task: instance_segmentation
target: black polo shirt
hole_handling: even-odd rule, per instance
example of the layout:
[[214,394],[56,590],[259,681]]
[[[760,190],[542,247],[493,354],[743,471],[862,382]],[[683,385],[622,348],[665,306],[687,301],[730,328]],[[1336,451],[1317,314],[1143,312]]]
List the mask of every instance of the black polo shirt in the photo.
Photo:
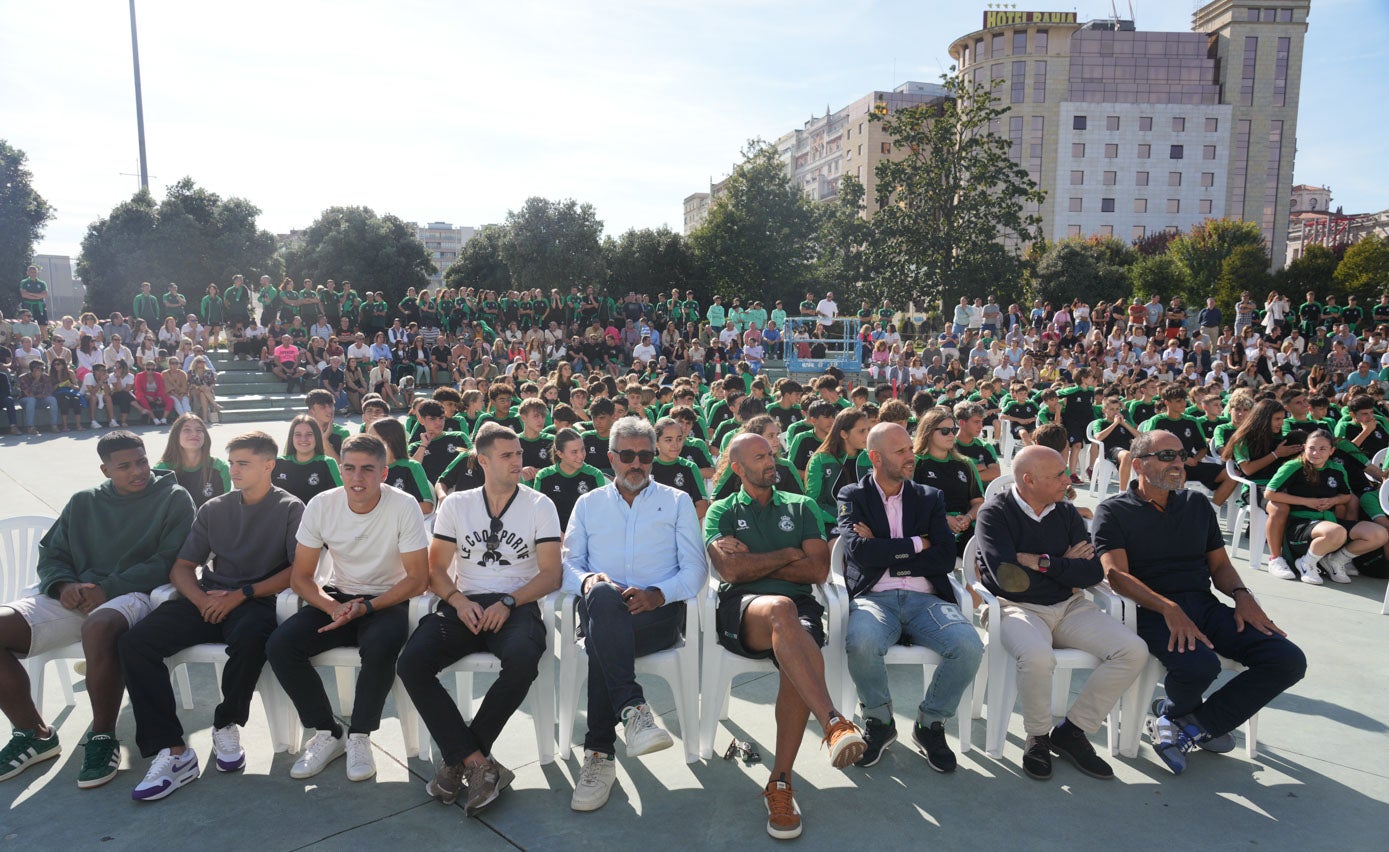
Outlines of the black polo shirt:
[[1206,495],[1188,490],[1170,491],[1165,512],[1160,510],[1139,495],[1134,485],[1126,491],[1102,502],[1096,507],[1093,525],[1093,539],[1098,554],[1117,549],[1126,551],[1130,573],[1158,594],[1167,595],[1209,590],[1211,579],[1206,553],[1225,547],[1217,517]]

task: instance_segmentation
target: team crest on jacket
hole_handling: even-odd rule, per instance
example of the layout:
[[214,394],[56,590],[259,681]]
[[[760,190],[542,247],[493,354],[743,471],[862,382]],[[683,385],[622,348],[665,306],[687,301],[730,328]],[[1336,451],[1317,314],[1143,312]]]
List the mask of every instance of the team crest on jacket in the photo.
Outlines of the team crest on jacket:
[[316,471],[315,473],[311,474],[307,481],[309,485],[314,486],[318,485],[320,481],[319,475]]
[[778,528],[784,532],[791,532],[794,528],[794,523],[792,519],[789,515],[783,514],[778,521]]

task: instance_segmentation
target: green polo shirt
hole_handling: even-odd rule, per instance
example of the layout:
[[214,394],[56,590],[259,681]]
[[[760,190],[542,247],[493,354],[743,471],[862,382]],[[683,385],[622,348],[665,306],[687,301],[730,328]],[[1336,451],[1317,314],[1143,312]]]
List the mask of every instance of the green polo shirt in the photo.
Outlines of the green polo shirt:
[[[752,553],[766,553],[789,547],[801,547],[806,539],[826,539],[816,513],[814,503],[807,497],[773,489],[771,501],[764,507],[741,488],[734,495],[714,502],[707,511],[704,520],[705,545],[723,536],[731,536],[745,544]],[[720,592],[734,590],[750,593],[796,596],[813,594],[811,586],[770,578],[765,578],[751,582],[736,584],[722,583]]]

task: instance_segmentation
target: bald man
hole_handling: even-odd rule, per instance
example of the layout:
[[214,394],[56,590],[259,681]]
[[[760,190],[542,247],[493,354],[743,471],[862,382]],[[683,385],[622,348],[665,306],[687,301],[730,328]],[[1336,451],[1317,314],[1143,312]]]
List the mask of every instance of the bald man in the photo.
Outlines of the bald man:
[[[1040,781],[1051,778],[1053,752],[1090,777],[1112,779],[1113,769],[1096,754],[1087,737],[1097,731],[1119,698],[1147,664],[1147,646],[1133,631],[1095,606],[1080,590],[1098,583],[1105,577],[1078,510],[1065,498],[1070,482],[1065,459],[1055,450],[1040,445],[1024,448],[1013,461],[1014,485],[986,502],[979,514],[976,536],[980,543],[980,575],[985,586],[1000,600],[1002,620],[1001,634],[1004,650],[1014,658],[1026,737],[1022,767],[1027,775]],[[1052,728],[1052,677],[1055,666],[1053,648],[1075,648],[1090,653],[1101,660],[1061,723]]]
[[775,490],[777,456],[767,440],[755,433],[737,435],[729,445],[731,467],[742,483],[737,493],[713,503],[705,515],[705,542],[712,565],[721,579],[716,619],[718,642],[730,652],[753,659],[770,659],[781,673],[775,711],[777,726],[775,756],[764,796],[768,812],[767,832],[775,839],[792,839],[802,834],[801,816],[792,796],[791,771],[811,713],[823,727],[832,765],[841,769],[861,758],[865,744],[858,727],[835,709],[825,682],[823,609],[814,596],[812,586],[828,579],[830,552],[813,501],[804,496]]
[[918,707],[912,738],[914,746],[937,772],[952,772],[957,760],[947,743],[944,725],[953,715],[982,658],[983,644],[967,616],[961,611],[949,578],[955,567],[955,540],[948,524],[944,495],[939,489],[912,481],[916,460],[910,435],[897,423],[880,423],[869,432],[866,445],[873,472],[841,490],[838,499],[838,528],[845,552],[845,580],[851,599],[846,641],[849,672],[859,693],[867,746],[856,766],[873,766],[897,736],[883,654],[905,638],[942,656]]

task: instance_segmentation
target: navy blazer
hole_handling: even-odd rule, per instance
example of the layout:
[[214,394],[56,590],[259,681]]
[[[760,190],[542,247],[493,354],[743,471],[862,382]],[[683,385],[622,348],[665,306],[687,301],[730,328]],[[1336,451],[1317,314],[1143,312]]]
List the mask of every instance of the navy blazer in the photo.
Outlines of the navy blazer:
[[[843,542],[845,557],[845,583],[852,598],[868,592],[886,571],[909,570],[911,575],[927,578],[940,598],[958,604],[948,578],[955,568],[956,549],[955,538],[948,525],[944,494],[939,489],[909,480],[903,483],[902,502],[902,531],[905,536],[924,535],[931,545],[918,553],[909,538],[892,538],[884,505],[870,473],[858,482],[844,487],[838,495],[838,530]],[[863,538],[854,531],[854,524],[865,523],[873,534],[873,538]]]

